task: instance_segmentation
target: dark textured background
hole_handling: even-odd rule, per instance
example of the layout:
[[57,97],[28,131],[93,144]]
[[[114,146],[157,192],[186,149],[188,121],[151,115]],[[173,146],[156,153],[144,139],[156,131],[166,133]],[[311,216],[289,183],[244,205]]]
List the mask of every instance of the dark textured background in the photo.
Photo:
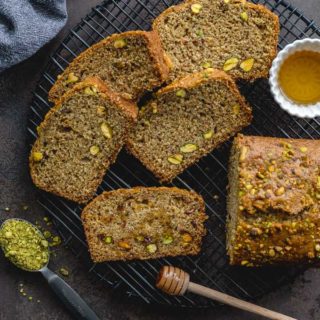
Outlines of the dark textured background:
[[[8,70],[0,75],[0,183],[1,187],[0,198],[0,218],[6,218],[18,216],[27,218],[32,221],[43,221],[44,213],[36,202],[37,194],[29,178],[27,162],[28,152],[26,126],[32,94],[41,73],[48,61],[48,57],[73,26],[97,4],[100,0],[68,0],[69,19],[67,25],[57,37],[30,59]],[[114,292],[103,287],[90,276],[77,260],[66,248],[60,247],[52,259],[51,266],[54,271],[63,266],[70,270],[70,276],[66,279],[91,305],[102,319],[144,319],[148,320],[169,319],[215,319],[220,320],[261,319],[243,312],[224,307],[199,311],[172,309],[166,307],[146,306],[124,296],[119,296]],[[34,320],[43,319],[70,319],[67,312],[50,291],[40,274],[31,274],[15,269],[0,255],[0,320],[30,319]],[[258,302],[262,305],[290,315],[302,320],[313,320],[320,319],[320,272],[316,269],[310,269],[292,283],[265,297]],[[306,15],[320,24],[320,0],[291,0],[290,2],[304,11]],[[30,301],[19,293],[19,283],[24,283],[24,288],[28,295],[34,298]],[[29,210],[21,209],[27,205]],[[10,207],[10,212],[4,209]]]

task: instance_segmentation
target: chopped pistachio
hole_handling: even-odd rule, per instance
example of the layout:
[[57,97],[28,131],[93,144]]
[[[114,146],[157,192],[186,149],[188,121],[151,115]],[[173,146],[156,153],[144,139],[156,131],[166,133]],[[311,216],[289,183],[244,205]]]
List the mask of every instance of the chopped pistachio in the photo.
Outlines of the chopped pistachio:
[[228,4],[229,2],[230,4],[230,0],[224,0],[224,3]]
[[276,254],[274,249],[270,249],[269,252],[269,256],[274,257],[275,255]]
[[25,205],[21,208],[25,211],[27,211],[29,207],[26,205]]
[[254,60],[255,61],[253,58],[249,58],[249,59],[243,61],[240,65],[240,67],[243,71],[248,72],[251,70],[254,64]]
[[11,211],[10,210],[10,208],[9,207],[5,207],[4,211],[5,210],[7,212]]
[[214,133],[213,130],[210,130],[206,132],[203,134],[204,139],[211,139],[212,138]]
[[308,148],[306,147],[300,147],[300,151],[304,153],[308,151]]
[[29,301],[32,301],[33,299],[32,295],[31,297],[30,295],[28,298]]
[[266,177],[261,173],[259,172],[258,171],[257,176],[258,178],[263,179]]
[[156,114],[158,111],[157,105],[154,101],[152,104],[151,102],[152,112],[152,113]]
[[240,149],[240,154],[239,161],[242,162],[246,159],[246,156],[248,151],[248,147],[244,146],[243,145]]
[[191,8],[192,12],[196,14],[200,13],[200,12],[202,9],[202,5],[197,3],[193,4],[192,3]]
[[66,268],[62,267],[59,269],[60,274],[61,274],[66,277],[69,276],[69,272]]
[[152,254],[153,253],[155,253],[158,249],[156,244],[148,244],[146,247],[147,251]]
[[5,238],[7,239],[11,239],[13,237],[13,233],[10,231],[6,231],[4,234]]
[[177,165],[180,164],[183,160],[183,155],[179,154],[174,154],[176,155],[173,155],[167,158],[168,162],[171,162],[169,163]]
[[315,247],[315,249],[318,253],[320,250],[320,244],[316,244]]
[[203,37],[203,34],[204,36],[203,30],[198,30],[194,33],[199,37]]
[[106,112],[106,108],[103,106],[97,106],[97,112],[98,116],[101,116],[99,117],[105,116]]
[[127,43],[124,39],[118,39],[114,41],[114,47],[117,49],[126,47]]
[[60,245],[62,241],[60,237],[59,236],[55,236],[52,238],[52,242],[50,244],[51,247]]
[[143,122],[146,126],[150,126],[150,121],[148,120],[143,120]]
[[113,243],[113,239],[112,236],[108,236],[104,237],[104,242],[107,244],[112,244]]
[[199,147],[195,144],[194,144],[188,143],[190,144],[186,144],[181,147],[180,146],[180,151],[183,153],[191,153],[197,150],[198,148]]
[[68,74],[68,77],[66,82],[67,84],[72,83],[74,83],[78,81],[79,79],[79,77],[75,76],[74,72],[72,72]]
[[113,138],[112,137],[112,129],[108,124],[107,122],[103,122],[100,126],[101,131],[104,136],[109,139]]
[[84,90],[84,93],[87,95],[94,95],[95,94],[94,90],[90,87],[86,87]]
[[44,248],[48,248],[48,245],[49,247],[48,241],[44,240],[42,240],[41,243]]
[[183,98],[186,96],[186,91],[184,89],[180,89],[176,92],[176,96]]
[[271,164],[268,168],[269,173],[270,172],[274,172],[275,171],[275,167],[272,165]]
[[247,22],[248,20],[248,13],[244,11],[245,12],[241,12],[240,16],[243,21]]
[[43,153],[41,152],[33,152],[32,157],[33,161],[38,162],[40,162],[43,158]]
[[167,235],[163,237],[162,242],[162,243],[167,245],[172,243],[173,241],[173,237],[171,235]]
[[238,65],[239,61],[237,58],[231,58],[225,61],[227,62],[224,63],[223,70],[225,71],[229,71],[233,69]]
[[129,100],[133,100],[134,99],[133,95],[127,92],[123,92],[122,94],[121,92],[121,95],[124,99]]
[[90,147],[90,154],[94,156],[98,154],[100,151],[100,150],[99,146],[94,145]]
[[279,196],[283,195],[285,192],[285,188],[283,187],[281,187],[279,188],[275,191],[275,193],[278,197]]
[[206,69],[211,68],[212,64],[209,62],[203,62],[201,65],[202,67]]
[[250,261],[243,260],[242,262],[241,260],[241,265],[244,266],[248,264],[249,262]]
[[139,242],[143,242],[145,238],[144,236],[140,235],[139,235],[135,237],[135,240]]
[[236,104],[232,106],[232,110],[235,115],[238,115],[240,111],[240,105],[238,104]]
[[52,235],[50,231],[47,230],[43,232],[44,237],[47,239],[51,237]]

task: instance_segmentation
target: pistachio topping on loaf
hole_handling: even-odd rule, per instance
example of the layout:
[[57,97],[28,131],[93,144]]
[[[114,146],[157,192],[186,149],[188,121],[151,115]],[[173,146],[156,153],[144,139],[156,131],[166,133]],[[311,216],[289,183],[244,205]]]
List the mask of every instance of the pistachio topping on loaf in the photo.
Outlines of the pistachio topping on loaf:
[[136,118],[138,107],[116,95],[108,90],[102,81],[96,78],[88,78],[83,82],[78,84],[64,95],[60,101],[49,111],[44,120],[38,128],[39,135],[32,149],[30,157],[30,169],[32,178],[35,184],[40,188],[71,200],[81,203],[85,203],[93,197],[107,169],[115,160],[127,137],[128,133]]
[[188,167],[210,152],[220,144],[250,123],[251,119],[251,109],[245,102],[231,78],[225,72],[210,69],[179,80],[164,88],[157,93],[155,98],[140,110],[137,124],[133,129],[127,143],[128,150],[135,156],[162,181],[170,181]]
[[168,67],[158,37],[154,32],[136,31],[131,31],[119,34],[115,34],[105,39],[89,48],[74,59],[59,77],[49,93],[49,100],[55,102],[69,89],[79,82],[90,76],[97,76],[105,82],[109,89],[121,95],[124,99],[131,100],[136,100],[146,91],[161,85],[166,80],[168,73]]
[[159,35],[161,43],[172,66],[169,78],[171,80],[208,68],[214,68],[226,71],[233,77],[250,80],[262,77],[267,77],[272,61],[276,55],[279,31],[279,24],[278,17],[262,5],[257,5],[241,0],[188,0],[179,5],[171,7],[154,20],[153,28]]
[[151,259],[168,256],[189,255],[195,255],[200,251],[202,238],[205,234],[204,222],[207,218],[205,214],[205,207],[203,199],[195,193],[175,188],[158,187],[148,188],[139,187],[131,189],[121,189],[103,193],[86,206],[81,216],[91,256],[94,262],[99,262],[116,260]]
[[228,209],[228,235],[227,247],[230,258],[230,263],[234,265],[257,266],[268,264],[283,264],[318,261],[320,257],[320,162],[320,140],[301,140],[245,136],[239,135],[234,142],[230,159]]

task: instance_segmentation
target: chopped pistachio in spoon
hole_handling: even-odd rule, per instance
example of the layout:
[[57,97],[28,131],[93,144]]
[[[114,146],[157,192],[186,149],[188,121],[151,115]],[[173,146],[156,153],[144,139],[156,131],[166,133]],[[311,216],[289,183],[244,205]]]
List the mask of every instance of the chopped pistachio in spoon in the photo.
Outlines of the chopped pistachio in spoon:
[[21,268],[30,271],[37,271],[47,265],[49,258],[48,242],[40,232],[40,231],[31,224],[26,221],[15,219],[9,219],[2,224],[0,231],[0,243],[5,255],[12,263]]

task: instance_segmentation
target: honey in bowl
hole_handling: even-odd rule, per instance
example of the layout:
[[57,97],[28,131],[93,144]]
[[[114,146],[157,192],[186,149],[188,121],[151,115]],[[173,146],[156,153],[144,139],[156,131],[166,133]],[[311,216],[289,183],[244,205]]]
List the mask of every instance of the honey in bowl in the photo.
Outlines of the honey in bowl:
[[280,85],[284,93],[288,98],[296,103],[308,105],[320,102],[320,52],[310,51],[298,51],[287,58],[283,63],[280,69],[279,80]]

